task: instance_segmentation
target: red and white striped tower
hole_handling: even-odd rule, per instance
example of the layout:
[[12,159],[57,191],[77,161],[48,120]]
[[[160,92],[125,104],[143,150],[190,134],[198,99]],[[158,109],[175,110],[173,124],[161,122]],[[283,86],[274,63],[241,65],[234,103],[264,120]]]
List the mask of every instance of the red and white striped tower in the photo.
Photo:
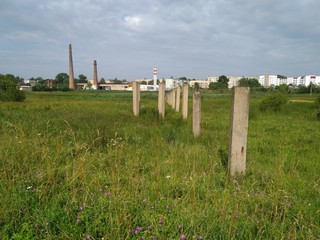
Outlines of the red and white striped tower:
[[157,82],[157,69],[156,65],[153,69],[153,74],[154,86],[154,90],[156,90]]

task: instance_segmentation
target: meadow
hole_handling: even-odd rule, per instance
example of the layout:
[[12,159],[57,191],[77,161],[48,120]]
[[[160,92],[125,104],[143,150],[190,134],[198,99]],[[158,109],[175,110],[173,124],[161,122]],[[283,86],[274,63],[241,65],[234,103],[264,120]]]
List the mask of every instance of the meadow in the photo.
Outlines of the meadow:
[[156,93],[142,93],[140,117],[132,116],[132,92],[90,91],[68,92],[28,92],[24,103],[1,102],[0,110],[0,239],[183,239],[320,239],[320,160],[319,135],[320,121],[316,120],[313,103],[317,95],[288,95],[290,101],[278,112],[261,112],[258,107],[264,94],[254,93],[250,95],[250,107],[246,174],[234,178],[229,176],[227,170],[231,94],[202,93],[202,123],[201,136],[195,140],[192,133],[191,96],[189,100],[189,118],[183,121],[181,114],[166,106],[166,115],[164,119],[158,117]]

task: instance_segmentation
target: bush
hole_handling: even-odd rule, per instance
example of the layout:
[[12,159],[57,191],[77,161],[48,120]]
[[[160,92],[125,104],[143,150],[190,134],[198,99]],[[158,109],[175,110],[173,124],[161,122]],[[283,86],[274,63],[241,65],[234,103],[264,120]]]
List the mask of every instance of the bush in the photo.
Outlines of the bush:
[[24,92],[23,92],[18,89],[18,85],[15,79],[5,75],[0,75],[0,101],[16,101],[21,102],[25,100],[25,96]]
[[320,96],[318,96],[315,101],[316,116],[317,120],[320,120]]
[[287,98],[284,94],[278,93],[277,93],[265,97],[261,102],[259,106],[259,109],[262,111],[272,111],[276,112],[280,111],[282,106],[288,102]]

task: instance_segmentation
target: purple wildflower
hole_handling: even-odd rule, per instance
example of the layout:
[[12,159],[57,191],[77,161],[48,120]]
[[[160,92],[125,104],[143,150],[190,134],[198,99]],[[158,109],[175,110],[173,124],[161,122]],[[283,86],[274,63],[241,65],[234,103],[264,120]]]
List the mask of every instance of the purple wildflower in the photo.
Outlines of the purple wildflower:
[[199,239],[199,240],[203,240],[203,238],[200,234]]
[[185,234],[181,234],[180,237],[180,239],[186,239],[186,238]]
[[81,220],[79,216],[78,215],[76,221],[78,224]]
[[178,225],[178,229],[181,230],[182,228],[182,226],[180,225]]

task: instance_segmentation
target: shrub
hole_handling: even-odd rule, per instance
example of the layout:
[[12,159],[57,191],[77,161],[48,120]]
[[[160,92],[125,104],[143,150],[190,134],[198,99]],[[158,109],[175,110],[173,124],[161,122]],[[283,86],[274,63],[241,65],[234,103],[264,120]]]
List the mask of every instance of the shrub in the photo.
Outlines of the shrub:
[[264,98],[261,102],[259,106],[259,109],[262,111],[272,111],[276,112],[280,111],[282,106],[288,102],[287,98],[284,94],[278,93],[270,95],[269,95]]
[[317,120],[320,120],[320,96],[318,96],[315,101],[316,116]]
[[0,75],[0,101],[16,101],[21,102],[25,100],[25,96],[24,92],[20,91],[17,87],[18,87],[18,85],[15,79],[8,76],[2,75]]

